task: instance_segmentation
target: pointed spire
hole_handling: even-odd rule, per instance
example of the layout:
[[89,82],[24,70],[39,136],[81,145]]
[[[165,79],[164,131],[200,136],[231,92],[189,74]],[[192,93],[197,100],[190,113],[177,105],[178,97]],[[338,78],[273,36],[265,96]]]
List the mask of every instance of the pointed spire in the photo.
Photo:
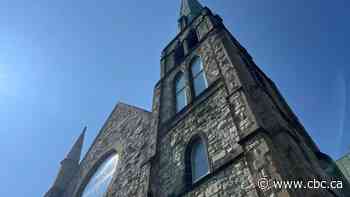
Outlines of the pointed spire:
[[199,15],[203,7],[197,0],[182,0],[181,5],[180,14],[180,18],[183,17],[187,17],[188,22],[189,22],[198,15]]
[[81,154],[84,141],[85,134],[87,129],[87,127],[85,126],[82,132],[77,140],[74,144],[69,153],[67,154],[66,159],[78,162],[80,161]]
[[58,197],[62,196],[64,191],[71,182],[75,174],[78,172],[79,168],[79,163],[83,145],[85,135],[87,128],[85,126],[82,132],[67,155],[65,159],[61,162],[61,166],[57,176],[52,186],[49,190],[44,196],[45,197]]

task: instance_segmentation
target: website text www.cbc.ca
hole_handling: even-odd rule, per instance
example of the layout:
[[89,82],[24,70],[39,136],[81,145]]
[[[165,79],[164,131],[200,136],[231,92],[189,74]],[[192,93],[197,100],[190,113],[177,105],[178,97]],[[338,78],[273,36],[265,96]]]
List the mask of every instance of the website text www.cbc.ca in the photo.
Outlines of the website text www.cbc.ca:
[[299,180],[288,180],[284,181],[280,180],[271,180],[267,178],[261,178],[257,181],[257,185],[261,190],[280,189],[342,189],[343,187],[343,182],[338,180],[327,181],[323,180],[315,180],[317,179],[305,181]]

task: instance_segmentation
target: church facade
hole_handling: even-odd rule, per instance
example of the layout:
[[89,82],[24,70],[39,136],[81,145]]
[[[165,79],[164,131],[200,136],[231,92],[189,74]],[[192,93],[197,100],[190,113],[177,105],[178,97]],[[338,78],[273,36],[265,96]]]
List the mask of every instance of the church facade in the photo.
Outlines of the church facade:
[[144,110],[124,103],[118,103],[107,120],[83,159],[80,161],[81,150],[85,133],[85,129],[66,157],[61,163],[61,167],[54,183],[44,197],[201,197],[264,197],[319,197],[350,196],[337,189],[305,189],[261,187],[258,180],[330,180],[334,177],[324,169],[333,164],[331,159],[324,160],[326,155],[322,153],[301,124],[279,92],[273,81],[260,70],[246,50],[225,27],[222,19],[208,8],[203,6],[196,0],[182,0],[180,15],[178,22],[179,33],[163,50],[161,58],[161,77],[154,89],[153,104],[151,111]]

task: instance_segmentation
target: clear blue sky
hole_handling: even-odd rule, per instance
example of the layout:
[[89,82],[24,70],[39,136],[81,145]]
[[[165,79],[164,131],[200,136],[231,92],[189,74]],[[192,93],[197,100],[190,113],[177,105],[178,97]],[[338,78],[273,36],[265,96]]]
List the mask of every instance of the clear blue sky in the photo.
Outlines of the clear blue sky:
[[[175,36],[180,0],[157,0],[147,1],[133,0],[123,1],[109,0],[101,1],[83,0],[37,1],[13,0],[1,0],[0,12],[0,133],[1,137],[0,150],[1,159],[0,166],[0,196],[23,197],[41,197],[52,183],[59,167],[60,162],[84,126],[88,125],[87,139],[84,150],[87,149],[116,103],[120,101],[150,109],[153,87],[159,78],[159,63],[161,50]],[[315,0],[298,0],[288,1],[266,0],[202,0],[201,2],[222,16],[226,25],[240,42],[247,48],[257,63],[277,84],[289,103],[322,150],[337,159],[349,146],[350,130],[349,83],[350,70],[349,49],[349,34],[350,2],[346,0],[325,1]]]

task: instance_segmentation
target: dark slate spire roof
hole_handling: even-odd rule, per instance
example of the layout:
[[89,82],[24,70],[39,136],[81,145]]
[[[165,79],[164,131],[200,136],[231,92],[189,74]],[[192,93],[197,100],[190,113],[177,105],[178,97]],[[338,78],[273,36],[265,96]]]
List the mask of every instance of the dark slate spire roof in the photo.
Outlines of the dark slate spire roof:
[[80,161],[81,154],[84,140],[85,135],[87,128],[88,127],[84,127],[83,131],[82,132],[77,140],[73,146],[68,154],[67,153],[66,159],[78,162]]
[[185,16],[185,18],[186,16],[189,22],[198,15],[199,15],[203,7],[197,0],[182,0],[181,4],[180,13],[180,18]]

